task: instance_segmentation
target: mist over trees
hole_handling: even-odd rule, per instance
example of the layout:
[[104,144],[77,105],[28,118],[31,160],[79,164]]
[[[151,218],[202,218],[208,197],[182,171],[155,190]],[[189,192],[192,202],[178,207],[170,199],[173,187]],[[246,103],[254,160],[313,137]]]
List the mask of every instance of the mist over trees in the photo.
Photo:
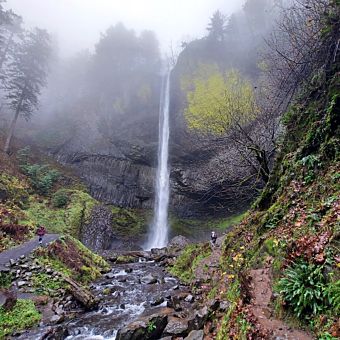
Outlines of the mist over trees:
[[[337,22],[336,2],[332,0],[245,0],[242,10],[227,16],[228,7],[216,9],[202,26],[206,28],[206,36],[182,44],[183,49],[179,55],[171,77],[171,162],[182,171],[173,170],[172,177],[174,182],[185,183],[186,179],[197,182],[198,193],[186,192],[188,186],[183,185],[179,191],[209,207],[224,210],[234,202],[236,196],[247,205],[268,182],[276,151],[280,146],[279,136],[284,129],[281,118],[303,82],[317,69],[324,78],[326,66],[335,59],[339,45],[339,37],[327,31],[328,22]],[[29,119],[37,112],[26,132],[19,120],[19,133],[53,153],[61,161],[66,154],[74,162],[84,159],[85,155],[103,155],[154,167],[158,140],[158,120],[162,62],[160,47],[155,33],[151,31],[134,32],[122,23],[114,23],[99,36],[96,44],[70,58],[61,58],[58,44],[42,30],[28,32],[23,29],[22,19],[10,10],[5,10],[0,0],[0,31],[1,115],[6,118],[5,125],[10,140],[18,117]],[[331,50],[323,46],[334,46]],[[193,160],[196,168],[191,167]]]
[[34,110],[38,109],[41,90],[46,84],[46,80],[51,47],[49,34],[44,30],[36,28],[30,31],[25,30],[21,27],[22,19],[10,10],[5,11],[0,2],[0,61],[2,100],[1,108],[5,104],[14,114],[7,132],[6,141],[4,147],[4,152],[8,153],[10,149],[10,145],[16,125],[19,116],[23,116],[26,120],[30,119]]

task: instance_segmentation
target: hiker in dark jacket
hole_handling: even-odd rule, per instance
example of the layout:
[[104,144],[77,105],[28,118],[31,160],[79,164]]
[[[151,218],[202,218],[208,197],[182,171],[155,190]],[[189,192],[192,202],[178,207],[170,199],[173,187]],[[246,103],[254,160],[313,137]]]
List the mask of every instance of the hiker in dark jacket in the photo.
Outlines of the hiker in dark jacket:
[[38,225],[37,232],[37,234],[39,238],[39,244],[41,245],[42,243],[43,237],[46,233],[45,227],[43,226]]
[[211,234],[211,242],[213,246],[215,246],[217,238],[217,235],[215,231],[212,231]]

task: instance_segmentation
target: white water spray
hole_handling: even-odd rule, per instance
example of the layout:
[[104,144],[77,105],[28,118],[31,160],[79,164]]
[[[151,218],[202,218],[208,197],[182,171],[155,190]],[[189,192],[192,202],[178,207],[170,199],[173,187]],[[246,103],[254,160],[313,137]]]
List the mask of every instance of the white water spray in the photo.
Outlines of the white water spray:
[[159,135],[158,164],[156,182],[156,193],[154,214],[154,220],[152,224],[146,249],[159,248],[165,247],[168,242],[168,228],[169,230],[168,219],[169,190],[170,174],[168,164],[169,138],[169,115],[170,93],[170,79],[171,69],[169,68],[163,78],[160,103]]

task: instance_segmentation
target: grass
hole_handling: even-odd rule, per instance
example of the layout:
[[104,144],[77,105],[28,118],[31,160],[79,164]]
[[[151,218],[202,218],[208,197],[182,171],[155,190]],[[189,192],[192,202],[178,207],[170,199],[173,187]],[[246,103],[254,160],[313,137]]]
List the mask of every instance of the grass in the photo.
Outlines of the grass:
[[189,238],[197,241],[201,241],[206,240],[209,235],[210,231],[214,230],[219,233],[223,233],[231,227],[240,223],[245,216],[245,212],[240,214],[234,215],[229,217],[223,218],[205,220],[187,219],[181,219],[175,216],[171,215],[170,218],[171,236],[182,235]]
[[44,225],[50,233],[67,234],[78,237],[81,226],[83,223],[89,220],[93,207],[99,203],[87,193],[77,190],[64,190],[64,193],[67,193],[69,200],[68,204],[62,208],[53,208],[48,199],[41,200],[36,196],[31,196],[29,202],[29,207],[25,211],[27,217],[21,223],[31,224],[35,225],[40,224]]
[[30,328],[38,324],[41,319],[41,315],[36,309],[33,301],[29,300],[23,300],[19,299],[14,307],[11,311],[7,312],[2,308],[0,306],[0,339],[4,339],[8,336],[16,332]]
[[211,253],[211,249],[209,244],[189,244],[177,259],[172,267],[169,269],[170,273],[178,277],[182,281],[186,283],[190,283],[194,278],[195,270],[200,264],[204,258],[208,257]]

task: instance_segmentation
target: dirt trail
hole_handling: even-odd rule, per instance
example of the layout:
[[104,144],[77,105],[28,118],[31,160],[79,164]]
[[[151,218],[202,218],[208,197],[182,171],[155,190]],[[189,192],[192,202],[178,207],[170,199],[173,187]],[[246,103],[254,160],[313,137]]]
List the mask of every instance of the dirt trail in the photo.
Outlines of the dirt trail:
[[212,249],[212,251],[211,255],[202,260],[202,261],[198,267],[195,272],[195,278],[204,281],[202,282],[211,280],[214,275],[218,271],[221,254],[221,247],[223,239],[223,237],[221,237],[217,239],[216,244]]
[[314,338],[307,333],[290,327],[282,321],[274,318],[273,315],[273,311],[270,305],[272,293],[272,284],[270,268],[263,268],[263,269],[250,270],[250,274],[252,281],[252,299],[250,307],[254,315],[262,327],[271,333],[270,339],[281,340],[311,340]]
[[[26,256],[39,246],[38,239],[38,237],[35,238],[21,245],[0,253],[0,271],[6,268],[5,266],[8,262],[9,264],[10,259],[16,260],[17,259],[22,255]],[[55,234],[46,234],[43,239],[43,245],[46,245],[51,242],[59,238],[59,235]]]

